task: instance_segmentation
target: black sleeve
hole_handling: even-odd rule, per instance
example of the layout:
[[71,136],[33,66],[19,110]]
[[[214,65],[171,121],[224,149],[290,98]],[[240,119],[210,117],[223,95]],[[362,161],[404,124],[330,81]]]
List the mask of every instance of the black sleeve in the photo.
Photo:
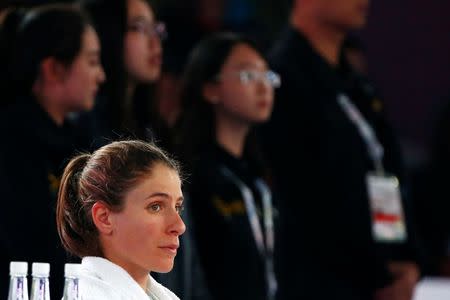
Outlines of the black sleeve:
[[[370,236],[362,232],[369,226],[367,218],[357,216],[359,226],[346,222],[345,213],[366,214],[364,205],[357,202],[358,207],[353,211],[351,206],[344,209],[346,200],[336,192],[341,184],[346,184],[345,167],[342,171],[333,169],[331,158],[327,157],[327,138],[334,139],[339,142],[338,137],[330,137],[326,128],[322,126],[323,116],[319,104],[323,101],[310,84],[310,80],[286,66],[274,67],[282,76],[282,86],[277,92],[274,112],[270,121],[264,129],[264,144],[274,176],[274,192],[278,199],[280,214],[280,228],[278,233],[276,261],[277,271],[280,281],[280,290],[287,299],[292,296],[316,297],[320,299],[335,296],[328,293],[340,288],[343,296],[358,287],[345,285],[349,282],[357,282],[367,290],[375,288],[374,285],[382,285],[389,281],[385,266],[373,249],[374,244]],[[301,282],[307,282],[312,284],[302,286]]]

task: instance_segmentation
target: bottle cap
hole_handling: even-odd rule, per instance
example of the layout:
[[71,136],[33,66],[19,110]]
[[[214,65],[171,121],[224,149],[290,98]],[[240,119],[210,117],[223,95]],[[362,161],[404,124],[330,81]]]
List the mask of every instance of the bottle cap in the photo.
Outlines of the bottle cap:
[[47,277],[49,276],[50,270],[50,264],[48,263],[40,263],[36,262],[32,264],[32,276]]
[[11,261],[10,264],[10,275],[19,275],[26,276],[28,271],[28,264],[27,262],[17,261]]
[[66,263],[65,266],[64,270],[65,274],[65,277],[77,277],[80,275],[81,271],[81,264],[73,263]]

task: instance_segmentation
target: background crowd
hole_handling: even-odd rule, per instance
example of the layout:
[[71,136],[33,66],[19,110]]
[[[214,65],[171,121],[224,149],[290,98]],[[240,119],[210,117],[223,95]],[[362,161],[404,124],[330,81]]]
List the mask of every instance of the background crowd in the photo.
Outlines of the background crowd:
[[[18,260],[51,262],[51,294],[57,297],[62,293],[64,263],[79,260],[63,251],[56,229],[55,205],[62,172],[69,159],[79,152],[95,150],[111,141],[135,138],[157,144],[180,161],[186,182],[183,188],[186,206],[183,216],[186,227],[172,272],[153,275],[182,299],[412,299],[415,286],[424,276],[450,276],[450,193],[448,189],[450,160],[450,24],[445,15],[450,5],[439,1],[371,2],[367,0],[235,0],[148,1],[144,0],[30,1],[11,0],[0,3],[0,131],[3,135],[0,150],[0,188],[4,205],[0,212],[0,293],[6,297],[9,261]],[[369,174],[373,173],[378,178],[399,182],[395,213],[371,199]],[[380,227],[398,226],[400,234],[388,235]]]

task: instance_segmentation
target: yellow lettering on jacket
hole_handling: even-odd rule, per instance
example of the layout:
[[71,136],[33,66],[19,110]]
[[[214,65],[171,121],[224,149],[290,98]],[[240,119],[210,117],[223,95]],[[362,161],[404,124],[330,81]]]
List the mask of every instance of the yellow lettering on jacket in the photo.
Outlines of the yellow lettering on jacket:
[[373,111],[377,112],[375,113],[380,113],[382,111],[383,107],[383,105],[380,99],[376,98],[372,99],[372,107]]
[[48,174],[49,188],[52,194],[57,194],[59,188],[60,182],[60,178],[56,177],[54,174],[50,173]]
[[217,196],[213,196],[213,203],[215,207],[219,212],[222,216],[229,217],[233,215],[242,215],[246,213],[245,205],[241,199],[234,200],[225,202],[223,199]]

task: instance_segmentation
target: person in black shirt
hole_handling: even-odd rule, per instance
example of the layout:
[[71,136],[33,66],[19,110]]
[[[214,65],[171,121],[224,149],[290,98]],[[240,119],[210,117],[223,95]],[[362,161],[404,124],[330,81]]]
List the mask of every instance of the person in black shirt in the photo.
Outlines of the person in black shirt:
[[268,69],[267,63],[254,45],[240,36],[229,33],[218,33],[200,42],[191,53],[183,78],[181,93],[183,112],[181,123],[180,151],[187,168],[187,172],[193,175],[188,179],[187,192],[193,220],[192,225],[207,283],[213,299],[219,300],[224,299],[273,299],[276,288],[276,279],[273,271],[274,215],[270,189],[267,182],[267,171],[261,157],[254,130],[255,125],[267,121],[271,114],[274,90],[280,83],[278,75]]
[[0,291],[6,299],[9,260],[21,260],[31,262],[51,262],[51,297],[61,297],[64,283],[64,264],[67,260],[66,255],[60,244],[56,229],[55,214],[56,197],[65,160],[71,157],[77,149],[82,150],[84,143],[83,133],[73,127],[68,118],[70,113],[92,108],[96,91],[105,78],[99,59],[100,47],[96,33],[86,17],[77,9],[67,6],[50,6],[32,10],[25,15],[18,28],[12,64],[14,87],[14,98],[8,106],[2,110],[0,117],[0,129],[4,141],[0,150],[1,181],[0,186],[4,206],[0,213],[0,231],[4,232],[0,239],[1,269]]
[[447,96],[436,117],[432,139],[429,163],[423,170],[416,175],[417,178],[414,192],[415,200],[415,209],[420,230],[427,253],[427,267],[426,274],[430,276],[450,276],[450,220],[447,215],[450,209],[448,182],[449,180],[448,173],[448,169],[450,165],[450,97]]
[[166,33],[164,24],[157,21],[154,8],[147,0],[121,0],[117,1],[99,0],[87,0],[82,2],[82,6],[91,17],[100,39],[103,50],[101,60],[105,70],[107,80],[100,90],[93,111],[89,114],[80,116],[79,123],[90,124],[90,130],[94,133],[93,142],[94,148],[103,145],[112,141],[130,137],[148,140],[156,143],[167,151],[171,150],[171,133],[168,126],[161,118],[153,96],[153,83],[160,78],[162,62],[162,40]]
[[[364,25],[368,6],[368,0],[295,0],[292,5],[290,23],[270,52],[269,58],[270,66],[282,76],[283,84],[277,92],[273,116],[265,130],[265,143],[273,170],[274,187],[279,196],[281,224],[279,250],[280,299],[410,299],[419,273],[415,248],[414,233],[409,226],[410,217],[408,203],[403,196],[402,201],[390,202],[401,208],[397,214],[387,216],[372,212],[365,177],[372,171],[377,171],[376,175],[392,173],[400,179],[400,188],[405,183],[399,150],[391,129],[384,117],[383,104],[375,94],[373,86],[364,78],[352,70],[339,50],[349,30],[358,29]],[[379,227],[385,226],[389,220],[396,220],[398,228],[405,228],[405,218],[407,231],[403,230],[393,237],[379,234]]]
[[[163,50],[162,41],[166,34],[164,23],[157,21],[155,7],[146,0],[87,0],[82,2],[82,6],[90,15],[99,34],[102,47],[102,63],[105,68],[107,80],[100,90],[93,111],[78,117],[77,121],[81,125],[89,125],[88,130],[93,132],[93,149],[112,141],[131,137],[153,142],[168,151],[173,150],[171,130],[161,117],[153,95],[153,83],[159,79],[161,71]],[[174,269],[168,274],[153,274],[157,280],[172,290],[183,299],[204,299],[208,296],[203,286],[202,279],[198,277],[196,257],[190,243],[189,214],[187,210],[183,214],[183,219],[187,225],[187,231],[181,238],[181,245],[177,256]]]

